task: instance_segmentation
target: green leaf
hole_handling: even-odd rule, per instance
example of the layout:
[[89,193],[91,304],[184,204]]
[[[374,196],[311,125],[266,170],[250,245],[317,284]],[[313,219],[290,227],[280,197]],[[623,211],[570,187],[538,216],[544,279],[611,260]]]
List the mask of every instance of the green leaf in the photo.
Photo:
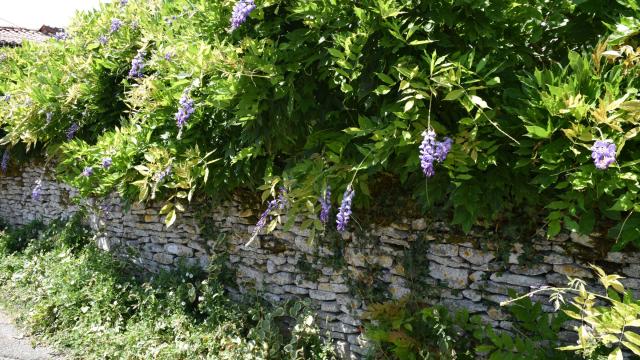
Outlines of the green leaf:
[[457,89],[450,92],[445,96],[444,100],[447,101],[451,101],[459,99],[465,92],[465,90],[463,89]]
[[173,207],[173,203],[167,203],[160,209],[159,214],[162,215],[167,214]]
[[396,81],[393,80],[389,75],[382,73],[377,72],[376,75],[378,78],[389,85],[395,85]]
[[165,223],[166,227],[171,227],[175,221],[176,219],[176,213],[175,209],[172,209],[167,215],[165,218]]
[[640,347],[634,344],[627,341],[622,341],[623,346],[624,345],[635,354],[639,356],[640,356]]
[[608,356],[608,360],[623,360],[623,357],[622,352],[620,348],[616,348],[615,350],[611,352]]
[[546,139],[550,137],[550,131],[547,129],[535,125],[531,125],[529,126],[525,126],[529,135],[532,135],[532,137],[542,139]]
[[414,106],[414,100],[412,99],[408,101],[407,101],[404,106],[404,112],[409,112]]
[[559,220],[554,220],[549,223],[547,231],[547,236],[549,237],[553,237],[559,234],[559,233],[561,229],[561,225]]
[[471,95],[470,98],[471,102],[482,109],[484,109],[488,108],[488,104],[483,99],[476,95]]
[[640,335],[630,331],[625,331],[624,334],[625,338],[626,338],[634,344],[638,346],[640,346]]

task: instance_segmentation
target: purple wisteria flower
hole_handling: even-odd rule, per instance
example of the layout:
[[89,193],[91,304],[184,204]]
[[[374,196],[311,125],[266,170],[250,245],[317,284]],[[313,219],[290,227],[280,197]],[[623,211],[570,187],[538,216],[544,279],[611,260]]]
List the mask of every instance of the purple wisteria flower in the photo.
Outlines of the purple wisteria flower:
[[330,200],[331,194],[330,187],[327,187],[325,191],[325,196],[318,199],[321,205],[321,210],[320,215],[319,217],[321,222],[324,224],[328,223],[330,211],[331,209],[331,198]]
[[11,96],[10,94],[6,94],[3,99],[5,100],[3,101],[9,102],[11,100]]
[[107,36],[103,35],[101,35],[99,39],[99,41],[102,45],[106,45],[107,44],[109,40]]
[[92,175],[93,173],[93,168],[90,166],[86,167],[85,167],[81,174],[81,176],[88,177]]
[[111,20],[110,33],[112,33],[116,32],[122,27],[123,23],[120,19],[116,18],[115,18]]
[[73,123],[66,132],[67,140],[69,140],[73,139],[76,133],[79,129],[80,128],[78,124],[77,123]]
[[171,60],[173,56],[173,53],[171,52],[166,52],[164,56],[164,59],[168,61],[172,61]]
[[52,36],[58,41],[65,41],[68,37],[67,33],[63,31],[61,31],[56,33]]
[[120,0],[120,6],[124,7],[125,6],[128,4],[128,0]]
[[419,147],[420,151],[420,155],[421,167],[426,177],[430,177],[435,175],[434,162],[443,162],[446,158],[451,149],[453,143],[452,139],[448,138],[441,142],[435,140],[436,138],[436,132],[430,129],[423,132],[423,141]]
[[266,225],[267,219],[269,215],[274,209],[278,207],[278,200],[274,199],[270,201],[269,200],[267,208],[261,215],[256,225],[252,236],[256,236]]
[[257,223],[253,232],[252,237],[253,238],[259,234],[266,225],[269,216],[273,210],[278,209],[283,209],[287,206],[288,202],[284,196],[287,190],[281,187],[280,192],[277,199],[273,199],[270,201],[268,203],[267,209],[262,213]]
[[613,141],[606,139],[608,140],[597,140],[591,148],[592,152],[592,158],[596,167],[601,170],[607,169],[610,165],[616,161],[616,146]]
[[39,178],[36,182],[36,184],[32,190],[32,192],[31,196],[33,200],[38,201],[39,201],[41,196],[42,192],[41,180]]
[[131,68],[129,72],[129,77],[138,78],[142,77],[143,75],[144,63],[144,57],[146,54],[143,50],[139,50],[137,54],[132,61],[131,66]]
[[112,158],[110,157],[104,157],[101,162],[102,166],[104,169],[108,169],[112,164]]
[[253,0],[239,0],[235,5],[232,12],[231,21],[231,30],[234,31],[244,23],[250,14],[256,7],[256,6]]
[[165,178],[165,177],[171,173],[172,167],[170,164],[165,170],[161,171],[157,174],[158,179],[158,183],[159,182]]
[[345,191],[343,197],[342,202],[336,217],[337,231],[341,232],[345,231],[351,216],[352,212],[351,208],[353,199],[355,192],[350,184]]
[[187,93],[182,95],[182,96],[179,102],[180,107],[179,107],[178,111],[175,115],[176,120],[178,128],[182,129],[186,122],[194,111],[194,104],[193,100],[189,98]]
[[4,175],[6,172],[7,171],[10,158],[10,153],[8,148],[5,148],[4,155],[3,153],[2,159],[0,165],[0,169]]

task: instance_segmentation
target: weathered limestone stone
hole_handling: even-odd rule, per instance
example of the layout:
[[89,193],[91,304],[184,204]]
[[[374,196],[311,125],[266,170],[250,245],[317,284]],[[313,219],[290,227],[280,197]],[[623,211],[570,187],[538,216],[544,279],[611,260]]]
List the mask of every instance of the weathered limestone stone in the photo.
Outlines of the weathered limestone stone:
[[485,278],[486,272],[480,271],[475,271],[469,275],[469,279],[473,282],[482,280]]
[[481,303],[475,302],[468,300],[464,300],[444,299],[442,302],[443,305],[450,309],[458,310],[465,309],[471,314],[475,313],[479,313],[486,312],[487,306]]
[[545,278],[520,275],[513,274],[509,273],[504,273],[500,275],[495,273],[490,276],[490,280],[492,281],[514,285],[521,286],[530,287],[534,287],[543,286],[545,283]]
[[540,275],[547,273],[552,269],[552,266],[545,264],[528,264],[526,265],[513,265],[509,268],[510,272],[517,274],[523,275],[527,275],[531,276]]
[[365,267],[367,263],[364,254],[357,252],[353,249],[352,248],[348,248],[345,252],[345,261],[349,264],[359,267]]
[[294,279],[293,274],[285,272],[280,272],[269,275],[266,279],[267,283],[272,283],[280,285],[285,285],[292,284],[294,283]]
[[632,264],[622,269],[623,274],[624,274],[630,277],[636,278],[640,277],[640,265],[636,264]]
[[344,334],[351,334],[358,333],[360,332],[358,328],[357,327],[338,322],[334,323],[331,323],[330,326],[331,331]]
[[172,264],[173,262],[174,256],[168,254],[162,253],[157,253],[153,255],[153,260],[161,264]]
[[411,290],[403,286],[396,284],[391,284],[389,287],[389,291],[391,294],[393,299],[400,299],[404,297],[409,294],[410,294]]
[[592,272],[582,267],[576,265],[566,264],[558,264],[553,266],[553,270],[558,273],[571,277],[576,278],[574,277],[585,278],[593,278]]
[[310,290],[309,293],[310,298],[317,300],[324,301],[329,301],[336,300],[336,294],[331,292],[316,290]]
[[573,263],[573,259],[570,257],[553,253],[543,257],[543,262],[547,264],[553,264],[551,265],[562,264],[569,264]]
[[571,241],[578,244],[591,248],[595,248],[595,244],[592,238],[587,235],[579,234],[576,232],[571,232],[570,237]]
[[468,289],[462,291],[463,296],[468,299],[475,302],[480,301],[482,298],[480,292],[474,290]]
[[188,257],[192,256],[193,252],[193,249],[183,245],[170,243],[172,244],[167,244],[165,245],[165,249],[168,253],[183,257]]
[[427,228],[427,224],[425,219],[423,218],[419,218],[421,219],[416,219],[412,221],[411,226],[412,230],[418,231],[422,231],[426,229]]
[[433,262],[429,263],[429,269],[431,277],[440,280],[447,282],[452,288],[457,289],[463,289],[467,286],[468,282],[468,277],[469,271],[467,270],[447,267]]
[[361,326],[361,324],[362,324],[360,320],[354,318],[347,314],[341,314],[343,315],[339,315],[338,318],[342,323],[356,327]]
[[463,268],[467,266],[464,261],[460,257],[456,256],[447,257],[439,256],[427,253],[426,256],[427,259],[449,267]]
[[488,264],[491,260],[495,259],[495,255],[493,253],[465,247],[459,249],[459,256],[463,258],[469,262],[475,265],[484,265]]
[[458,247],[457,245],[449,244],[443,244],[435,243],[430,245],[429,252],[435,255],[445,257],[453,256],[457,256],[458,254]]
[[509,319],[509,316],[499,308],[495,306],[490,306],[487,311],[487,315],[493,320],[505,320]]
[[325,283],[322,283],[318,284],[318,290],[329,292],[332,292],[337,294],[340,293],[348,293],[349,291],[349,287],[344,284]]

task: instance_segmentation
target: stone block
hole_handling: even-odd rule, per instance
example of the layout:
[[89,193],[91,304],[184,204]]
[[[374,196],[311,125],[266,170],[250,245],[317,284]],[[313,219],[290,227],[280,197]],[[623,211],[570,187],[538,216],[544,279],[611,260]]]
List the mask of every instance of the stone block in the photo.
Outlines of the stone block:
[[451,244],[434,243],[430,245],[429,249],[429,253],[439,256],[446,257],[457,256],[459,247],[457,245]]
[[429,265],[430,276],[435,279],[443,281],[449,284],[452,288],[457,289],[464,289],[468,284],[468,276],[469,272],[468,270],[453,268],[445,266],[432,262]]
[[336,294],[332,292],[323,291],[317,290],[310,290],[309,293],[309,297],[315,300],[325,301],[329,301],[336,300]]

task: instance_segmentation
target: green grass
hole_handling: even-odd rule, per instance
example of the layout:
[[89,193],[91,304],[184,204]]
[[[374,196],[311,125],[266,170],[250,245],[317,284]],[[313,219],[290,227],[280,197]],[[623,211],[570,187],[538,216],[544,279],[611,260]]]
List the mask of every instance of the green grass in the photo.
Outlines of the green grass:
[[225,271],[221,261],[215,262],[206,274],[198,269],[182,267],[173,272],[147,275],[93,246],[89,232],[80,225],[79,218],[68,222],[55,222],[50,226],[34,223],[19,229],[6,229],[0,235],[0,302],[17,315],[18,322],[39,339],[57,347],[74,358],[93,359],[334,359],[330,346],[324,342],[307,306],[301,303],[290,303],[277,308],[271,308],[254,297],[248,297],[247,303],[239,303],[228,299],[220,280]]

